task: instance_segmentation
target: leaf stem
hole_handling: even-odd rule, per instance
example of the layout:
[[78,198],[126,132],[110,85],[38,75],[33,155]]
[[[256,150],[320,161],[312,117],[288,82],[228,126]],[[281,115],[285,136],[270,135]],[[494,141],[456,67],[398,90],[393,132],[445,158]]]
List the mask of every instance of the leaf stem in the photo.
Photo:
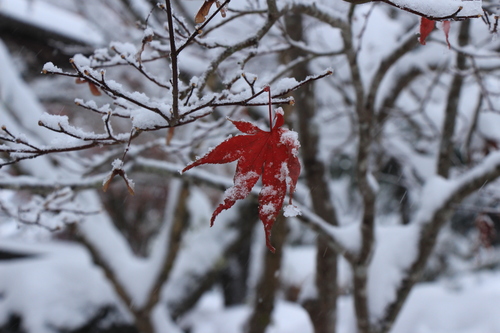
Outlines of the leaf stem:
[[271,133],[273,129],[272,112],[272,106],[271,93],[270,86],[266,86],[263,90],[268,92],[268,97],[269,113],[269,117],[270,131]]

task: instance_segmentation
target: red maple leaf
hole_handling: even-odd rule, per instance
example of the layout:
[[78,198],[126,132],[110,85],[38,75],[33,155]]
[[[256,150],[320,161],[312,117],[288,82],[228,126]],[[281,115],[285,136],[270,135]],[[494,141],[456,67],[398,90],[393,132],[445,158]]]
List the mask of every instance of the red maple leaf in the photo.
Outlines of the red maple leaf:
[[230,121],[245,135],[238,135],[225,140],[204,156],[195,161],[182,170],[182,173],[194,167],[204,164],[223,164],[238,161],[234,178],[234,186],[226,190],[223,201],[214,211],[211,220],[211,227],[219,213],[232,207],[237,200],[246,198],[262,175],[262,188],[259,194],[259,217],[263,223],[266,235],[266,245],[272,252],[276,251],[270,242],[270,236],[273,223],[281,210],[288,186],[290,197],[290,206],[292,202],[292,198],[300,172],[300,163],[298,157],[298,149],[300,145],[297,139],[297,133],[280,127],[284,124],[283,109],[276,109],[274,124],[270,131],[264,131],[253,124],[245,121]]

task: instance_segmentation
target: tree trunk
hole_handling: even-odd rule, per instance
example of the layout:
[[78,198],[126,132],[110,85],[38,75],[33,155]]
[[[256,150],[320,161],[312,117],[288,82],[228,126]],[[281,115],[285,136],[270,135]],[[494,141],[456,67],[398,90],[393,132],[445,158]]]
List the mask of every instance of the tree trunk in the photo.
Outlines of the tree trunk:
[[265,248],[264,270],[257,287],[253,312],[249,320],[246,333],[264,333],[271,320],[272,312],[274,310],[275,294],[279,286],[281,262],[283,250],[283,245],[285,241],[287,232],[286,227],[286,219],[283,215],[279,215],[274,225],[271,237],[271,241],[276,250],[274,254]]
[[[316,107],[314,89],[313,85],[309,84],[301,88],[295,95],[295,109],[298,116],[298,127],[305,175],[310,192],[312,202],[315,213],[334,226],[338,224],[325,177],[325,165],[317,158],[318,152],[319,133],[314,121]],[[337,274],[337,254],[333,251],[324,237],[319,236],[317,241],[316,274],[317,299],[308,301],[305,306],[311,317],[316,333],[333,333],[336,329]],[[288,34],[293,40],[300,41],[304,40],[303,31],[302,16],[298,14],[286,15],[285,21]],[[303,62],[293,68],[291,75],[300,81],[309,75],[308,62]],[[302,56],[302,50],[292,48],[285,56],[285,61],[289,62]]]

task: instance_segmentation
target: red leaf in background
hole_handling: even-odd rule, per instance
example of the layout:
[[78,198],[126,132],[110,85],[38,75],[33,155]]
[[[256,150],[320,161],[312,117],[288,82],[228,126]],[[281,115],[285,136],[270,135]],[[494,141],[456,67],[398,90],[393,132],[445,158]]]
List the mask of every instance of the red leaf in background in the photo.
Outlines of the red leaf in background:
[[206,20],[206,16],[208,16],[210,9],[216,0],[205,0],[201,7],[197,13],[195,17],[195,23],[198,24],[202,23]]
[[427,19],[428,18],[422,17],[421,16],[420,31],[420,36],[419,40],[420,44],[425,45],[427,36],[432,32],[435,26],[435,21]]
[[277,109],[274,120],[275,124],[269,132],[262,130],[250,122],[242,121],[231,121],[240,131],[246,134],[232,137],[224,141],[204,156],[195,161],[182,170],[182,173],[194,167],[204,164],[223,164],[238,161],[234,181],[234,186],[225,191],[224,200],[215,210],[211,219],[211,227],[219,213],[232,207],[237,200],[246,198],[261,176],[263,186],[259,196],[259,216],[264,225],[266,236],[266,245],[272,252],[276,251],[270,242],[271,228],[282,207],[287,188],[290,194],[290,205],[300,171],[300,163],[298,157],[299,144],[296,133],[280,127],[284,124],[283,109]]

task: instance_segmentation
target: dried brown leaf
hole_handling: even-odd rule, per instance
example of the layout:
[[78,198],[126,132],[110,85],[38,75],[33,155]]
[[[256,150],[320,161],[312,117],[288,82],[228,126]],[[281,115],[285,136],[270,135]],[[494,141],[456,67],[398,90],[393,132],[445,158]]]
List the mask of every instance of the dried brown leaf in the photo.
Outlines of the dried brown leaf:
[[213,4],[216,0],[206,0],[201,7],[197,13],[195,17],[195,23],[198,24],[203,23],[206,19],[207,15],[208,15],[211,8]]

